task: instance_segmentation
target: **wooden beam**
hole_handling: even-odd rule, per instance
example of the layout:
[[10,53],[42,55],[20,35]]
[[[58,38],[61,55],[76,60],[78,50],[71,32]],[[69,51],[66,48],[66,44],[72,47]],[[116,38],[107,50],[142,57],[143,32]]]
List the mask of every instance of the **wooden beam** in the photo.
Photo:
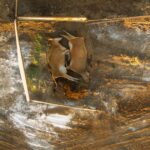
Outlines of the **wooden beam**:
[[25,74],[24,66],[21,52],[19,40],[18,33],[17,24],[17,20],[15,19],[14,23],[15,29],[16,43],[17,48],[18,62],[20,73],[22,79],[23,85],[24,90],[27,102],[31,101],[30,100],[29,93],[27,85],[27,82]]

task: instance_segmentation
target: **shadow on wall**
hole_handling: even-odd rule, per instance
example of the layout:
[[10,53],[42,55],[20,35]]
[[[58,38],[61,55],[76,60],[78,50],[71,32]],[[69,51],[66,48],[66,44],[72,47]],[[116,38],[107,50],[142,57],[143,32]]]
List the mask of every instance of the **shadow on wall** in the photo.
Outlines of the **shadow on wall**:
[[0,0],[0,11],[1,9],[0,17],[0,21],[10,21],[14,19],[14,12],[15,4],[15,0],[10,0],[12,1],[8,0]]

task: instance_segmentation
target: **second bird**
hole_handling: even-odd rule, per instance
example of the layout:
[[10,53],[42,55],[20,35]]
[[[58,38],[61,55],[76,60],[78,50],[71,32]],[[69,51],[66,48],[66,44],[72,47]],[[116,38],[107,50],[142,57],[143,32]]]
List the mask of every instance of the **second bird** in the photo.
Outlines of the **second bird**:
[[68,68],[69,69],[81,75],[84,80],[84,81],[88,82],[89,80],[89,74],[86,70],[87,66],[87,50],[85,46],[85,44],[84,37],[76,37],[68,33],[66,34],[68,35],[62,35],[67,39],[68,39],[69,42],[70,52],[71,59],[70,64]]

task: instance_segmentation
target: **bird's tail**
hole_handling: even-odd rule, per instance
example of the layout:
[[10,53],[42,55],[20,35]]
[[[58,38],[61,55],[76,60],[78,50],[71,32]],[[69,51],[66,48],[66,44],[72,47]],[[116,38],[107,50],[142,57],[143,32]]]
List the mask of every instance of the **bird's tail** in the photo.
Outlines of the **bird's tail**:
[[78,79],[73,77],[67,74],[64,74],[63,77],[69,80],[74,82],[78,82],[80,80]]
[[67,74],[67,70],[65,66],[61,65],[59,68],[60,74],[61,72],[61,77],[63,77],[71,81],[76,82],[78,81],[78,79],[71,76]]

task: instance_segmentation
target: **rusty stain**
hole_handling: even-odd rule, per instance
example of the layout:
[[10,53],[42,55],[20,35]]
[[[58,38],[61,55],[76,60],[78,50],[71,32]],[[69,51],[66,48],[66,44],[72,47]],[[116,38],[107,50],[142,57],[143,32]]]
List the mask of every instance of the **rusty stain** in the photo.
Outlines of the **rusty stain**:
[[64,91],[67,98],[75,100],[80,100],[88,96],[89,95],[88,90],[84,89],[82,89],[78,91],[72,91],[69,85],[67,84],[65,84],[64,87]]
[[141,60],[137,57],[132,57],[124,55],[119,55],[121,56],[113,56],[112,59],[113,60],[117,63],[121,64],[119,63],[121,63],[128,66],[129,65],[134,66],[138,66],[142,65],[142,64]]
[[145,20],[145,18],[140,18],[142,19],[135,20],[125,19],[123,22],[124,26],[128,28],[135,29],[140,29],[142,31],[148,31],[150,28],[150,20]]

